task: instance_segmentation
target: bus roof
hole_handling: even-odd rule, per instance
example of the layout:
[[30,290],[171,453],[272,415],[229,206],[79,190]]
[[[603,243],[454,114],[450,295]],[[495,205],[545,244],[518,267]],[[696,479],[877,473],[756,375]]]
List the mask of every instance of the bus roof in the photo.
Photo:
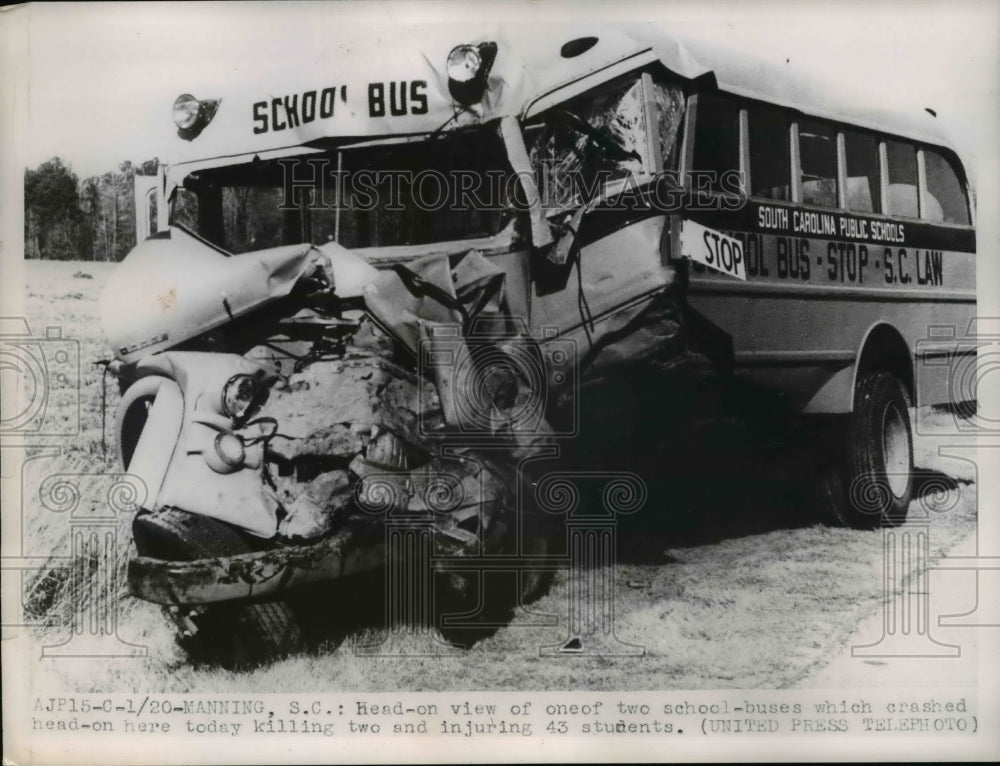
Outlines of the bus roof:
[[[239,84],[227,81],[219,93],[198,93],[199,98],[220,98],[216,113],[195,139],[177,140],[172,157],[180,174],[199,166],[235,163],[241,156],[266,156],[303,146],[319,146],[329,141],[362,140],[429,133],[510,116],[524,118],[563,98],[560,89],[584,78],[596,82],[657,61],[680,78],[714,80],[720,90],[797,110],[807,114],[933,144],[951,147],[935,118],[924,110],[905,113],[858,103],[857,99],[796,74],[792,69],[754,60],[742,53],[700,41],[685,40],[651,28],[492,27],[471,29],[463,25],[439,25],[425,28],[413,28],[362,47],[331,42],[307,59],[307,64],[270,70],[264,75]],[[457,109],[449,93],[446,60],[453,46],[489,41],[497,42],[498,51],[483,101],[466,110]],[[573,56],[563,56],[565,43],[585,38],[597,39],[592,46]]]
[[[780,66],[748,56],[741,52],[697,40],[661,37],[652,43],[663,63],[673,70],[669,63],[672,56],[681,61],[688,57],[713,74],[720,90],[799,111],[807,115],[828,119],[922,142],[951,148],[952,144],[937,118],[921,107],[908,111],[887,109],[881,102],[868,102],[841,86],[803,75],[790,65]],[[669,52],[675,45],[683,49],[685,54]],[[688,74],[674,69],[683,76],[698,76],[697,70]]]

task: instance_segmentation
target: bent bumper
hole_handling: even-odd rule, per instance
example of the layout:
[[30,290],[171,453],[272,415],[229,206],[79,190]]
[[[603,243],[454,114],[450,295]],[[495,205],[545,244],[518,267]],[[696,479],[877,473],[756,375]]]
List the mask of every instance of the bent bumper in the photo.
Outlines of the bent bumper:
[[380,538],[364,540],[350,533],[344,533],[312,544],[286,547],[226,557],[209,558],[190,561],[173,561],[142,557],[133,558],[128,564],[128,580],[130,592],[138,598],[164,605],[194,605],[228,601],[271,598],[301,586],[338,579],[379,568],[385,560],[385,540]]
[[[369,533],[364,535],[347,531],[311,544],[284,547],[233,556],[200,559],[189,561],[173,561],[137,556],[128,564],[128,582],[131,595],[161,605],[193,606],[220,602],[280,597],[289,591],[307,585],[332,581],[377,569],[386,563],[387,536]],[[466,542],[436,534],[433,545],[434,557],[466,557],[470,549]]]

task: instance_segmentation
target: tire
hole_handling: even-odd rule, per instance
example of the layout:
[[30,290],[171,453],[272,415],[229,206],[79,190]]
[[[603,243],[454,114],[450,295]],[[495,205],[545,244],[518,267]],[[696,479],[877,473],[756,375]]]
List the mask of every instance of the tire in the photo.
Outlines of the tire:
[[833,452],[821,467],[818,479],[818,495],[822,513],[828,522],[857,529],[870,529],[882,526],[894,526],[904,523],[913,494],[913,440],[908,411],[910,402],[906,389],[897,378],[887,372],[876,372],[864,376],[857,385],[854,411],[836,433]]
[[[458,646],[467,647],[493,634],[500,626],[509,622],[518,606],[529,604],[545,593],[554,578],[554,570],[508,570],[465,573],[437,572],[435,579],[435,618],[440,632],[445,639]],[[508,496],[498,512],[492,514],[483,533],[487,555],[511,555],[516,553],[516,501],[512,489],[519,480],[515,466],[493,464],[490,468],[507,476]],[[522,556],[541,559],[550,552],[549,536],[538,513],[530,510],[522,518]],[[441,619],[446,613],[461,619],[461,625],[445,625]]]
[[[519,582],[519,597],[521,606],[532,603],[546,593],[553,581],[556,572],[552,569],[546,569],[536,570],[521,570]],[[550,553],[550,542],[548,537],[544,532],[540,531],[529,532],[530,537],[524,541],[524,552],[526,556],[542,558]]]
[[[289,605],[282,600],[230,603],[200,607],[195,610],[165,610],[182,631],[179,641],[192,658],[233,670],[246,670],[302,650],[305,644],[298,623]],[[235,529],[219,521],[172,508],[168,508],[156,513],[140,512],[133,521],[133,532],[139,554],[165,560],[186,561],[201,558],[236,555],[249,552],[253,549]],[[189,619],[196,629],[186,636],[183,627]]]

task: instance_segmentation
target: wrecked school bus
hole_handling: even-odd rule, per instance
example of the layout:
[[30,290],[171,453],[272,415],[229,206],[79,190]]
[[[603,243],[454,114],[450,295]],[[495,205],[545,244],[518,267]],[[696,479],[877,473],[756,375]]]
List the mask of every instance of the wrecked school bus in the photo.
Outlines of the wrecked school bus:
[[[131,593],[166,607],[191,653],[233,665],[255,664],[303,646],[294,600],[302,590],[384,566],[388,525],[424,519],[434,569],[394,614],[399,619],[452,617],[454,641],[485,615],[491,620],[545,588],[550,534],[533,493],[541,459],[576,451],[590,467],[613,463],[627,444],[653,456],[706,369],[714,380],[747,380],[777,393],[790,410],[822,423],[825,449],[817,450],[816,496],[831,521],[862,528],[902,522],[913,492],[910,407],[950,401],[947,373],[916,375],[918,341],[932,324],[965,325],[974,312],[974,221],[964,169],[929,113],[891,114],[837,102],[810,83],[707,45],[604,28],[584,33],[504,28],[482,33],[437,26],[378,43],[391,57],[331,46],[325,66],[268,76],[228,92],[185,92],[172,106],[178,139],[173,165],[136,182],[140,242],[107,283],[101,307],[122,396],[116,420],[121,461],[147,488],[133,525],[137,554],[128,567]],[[487,572],[515,572],[513,593],[488,584]]]

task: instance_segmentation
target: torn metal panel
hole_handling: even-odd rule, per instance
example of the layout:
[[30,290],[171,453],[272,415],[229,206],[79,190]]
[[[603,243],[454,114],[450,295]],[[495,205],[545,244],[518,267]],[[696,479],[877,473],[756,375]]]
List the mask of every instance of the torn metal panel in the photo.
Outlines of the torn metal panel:
[[[139,244],[110,276],[102,294],[101,307],[102,327],[117,356],[126,362],[132,362],[210,330],[288,293],[305,271],[312,267],[310,245],[287,246],[248,254],[247,260],[231,258],[178,229],[171,232],[171,239],[151,239]],[[191,274],[198,274],[198,279],[192,281]]]

